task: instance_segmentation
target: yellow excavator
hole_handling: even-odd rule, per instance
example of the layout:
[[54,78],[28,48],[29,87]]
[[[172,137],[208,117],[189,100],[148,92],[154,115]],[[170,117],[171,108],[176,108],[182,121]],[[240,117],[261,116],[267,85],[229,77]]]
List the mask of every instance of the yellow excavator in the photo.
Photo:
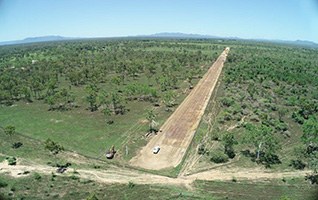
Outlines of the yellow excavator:
[[114,148],[114,144],[107,152],[106,154],[106,158],[108,159],[112,159],[114,155],[116,152]]

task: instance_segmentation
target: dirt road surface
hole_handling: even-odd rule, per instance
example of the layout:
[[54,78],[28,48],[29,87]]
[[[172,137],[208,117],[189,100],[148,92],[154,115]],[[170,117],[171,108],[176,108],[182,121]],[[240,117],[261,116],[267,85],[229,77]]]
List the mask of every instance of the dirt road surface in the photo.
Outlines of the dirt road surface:
[[[234,176],[238,181],[245,180],[253,180],[262,181],[270,179],[277,179],[295,177],[303,177],[311,171],[297,171],[275,172],[269,170],[258,168],[260,169],[253,169],[233,168],[229,169],[221,168],[194,174],[192,175],[175,178],[165,177],[167,176],[156,175],[131,169],[112,166],[109,170],[87,169],[77,169],[78,177],[104,183],[113,183],[126,184],[130,182],[133,182],[137,184],[151,184],[174,185],[183,185],[190,189],[192,188],[191,184],[196,180],[219,181],[225,181],[232,180]],[[55,173],[57,168],[33,163],[29,163],[29,165],[20,164],[13,166],[8,165],[6,160],[0,163],[0,174],[8,174],[16,178],[19,178],[32,175],[33,172],[50,175],[53,171]],[[62,174],[56,174],[59,176],[72,176],[74,169],[68,168],[66,172]],[[27,174],[22,173],[27,171],[31,172]]]
[[[179,165],[192,139],[211,96],[223,67],[229,48],[226,48],[216,61],[195,87],[160,129],[157,135],[152,138],[148,143],[135,157],[130,160],[131,165],[147,169],[158,170],[175,167]],[[160,150],[157,154],[153,154],[153,148],[158,145],[160,146]]]

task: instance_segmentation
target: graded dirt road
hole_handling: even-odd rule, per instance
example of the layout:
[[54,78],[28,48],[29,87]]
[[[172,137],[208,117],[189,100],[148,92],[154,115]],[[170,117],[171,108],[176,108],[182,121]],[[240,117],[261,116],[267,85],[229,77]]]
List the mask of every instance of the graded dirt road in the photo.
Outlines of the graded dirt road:
[[[192,139],[211,96],[223,67],[229,48],[226,48],[195,87],[160,129],[161,131],[149,141],[147,145],[133,158],[129,161],[131,165],[147,169],[158,170],[176,167],[181,161]],[[153,154],[153,148],[158,145],[160,146],[160,150],[158,154]]]

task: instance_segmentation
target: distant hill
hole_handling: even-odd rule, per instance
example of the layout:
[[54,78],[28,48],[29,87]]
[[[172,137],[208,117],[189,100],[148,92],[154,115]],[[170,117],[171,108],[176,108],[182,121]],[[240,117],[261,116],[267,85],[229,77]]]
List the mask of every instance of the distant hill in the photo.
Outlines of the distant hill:
[[[173,33],[167,32],[163,32],[165,33],[157,33],[149,35],[145,35],[145,37],[155,37],[172,38],[199,38],[216,39],[239,39],[241,38],[233,37],[224,37],[208,35],[192,34],[178,33],[171,32]],[[140,37],[142,37],[141,35]]]
[[[270,42],[274,43],[291,44],[301,46],[311,47],[318,48],[318,44],[311,41],[299,40],[294,41],[280,40],[255,39],[244,39],[236,37],[224,37],[208,35],[193,34],[189,34],[174,32],[164,32],[162,33],[157,33],[149,35],[145,35],[129,36],[127,37],[136,38],[148,37],[155,38],[195,38],[218,39],[239,40],[257,41],[262,42]],[[11,41],[5,42],[0,42],[0,46],[3,45],[17,44],[32,43],[39,42],[60,41],[64,40],[85,39],[90,39],[88,38],[77,38],[73,37],[51,36],[43,36],[41,37],[29,37],[22,40]],[[121,37],[115,37],[118,38],[123,38]]]
[[177,33],[173,33],[165,32],[163,33],[157,33],[149,35],[139,36],[140,37],[150,37],[169,38],[199,38],[218,39],[222,39],[241,40],[257,41],[262,42],[271,42],[276,43],[291,44],[301,46],[313,47],[318,48],[318,44],[310,41],[298,40],[294,41],[282,40],[278,40],[258,39],[244,39],[236,37],[223,37],[208,35],[193,34]]
[[310,41],[298,40],[297,39],[294,43],[305,46],[310,46],[317,47],[318,45],[318,44]]
[[54,41],[69,40],[76,39],[78,38],[66,37],[59,36],[55,36],[51,35],[53,36],[49,36],[33,37],[29,37],[22,40],[18,40],[5,42],[0,42],[0,45],[4,45],[19,44],[29,43],[44,42]]
[[170,33],[166,32],[164,33],[157,33],[149,35],[147,36],[152,37],[166,37],[183,38],[219,38],[219,37],[208,35],[193,34],[177,33]]

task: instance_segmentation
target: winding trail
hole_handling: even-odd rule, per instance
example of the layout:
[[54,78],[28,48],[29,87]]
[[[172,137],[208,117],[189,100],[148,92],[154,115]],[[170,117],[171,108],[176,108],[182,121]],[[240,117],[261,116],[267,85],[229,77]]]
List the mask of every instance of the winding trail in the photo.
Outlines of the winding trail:
[[[220,75],[227,55],[230,47],[227,47],[198,83],[195,87],[164,124],[160,129],[159,133],[151,139],[148,143],[135,157],[130,160],[130,164],[133,166],[154,170],[161,170],[161,169],[177,167],[181,162],[186,152],[186,151],[192,140],[196,130],[208,104],[209,100],[218,80],[219,76]],[[160,150],[157,154],[153,154],[152,149],[158,145],[160,146]]]

